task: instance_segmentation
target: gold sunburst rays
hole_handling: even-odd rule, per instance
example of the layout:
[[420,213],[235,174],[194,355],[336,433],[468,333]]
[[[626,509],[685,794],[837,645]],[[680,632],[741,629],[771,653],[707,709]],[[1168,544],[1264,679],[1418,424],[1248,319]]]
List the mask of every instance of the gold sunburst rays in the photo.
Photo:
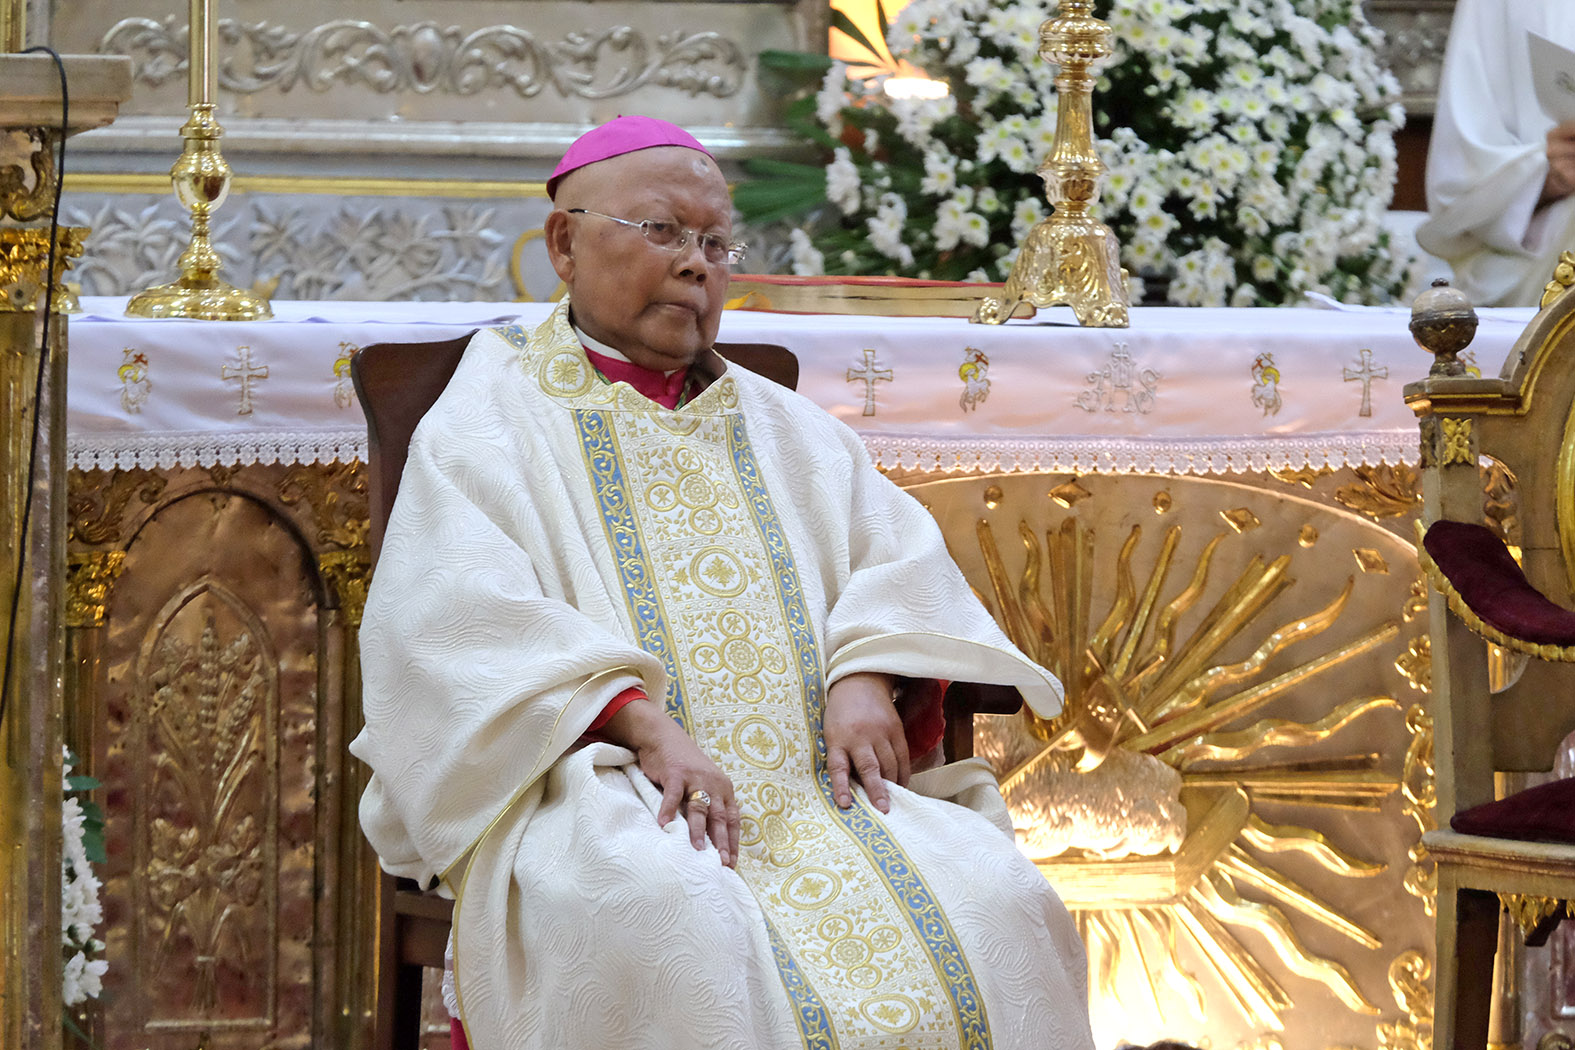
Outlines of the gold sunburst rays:
[[[1368,951],[1380,948],[1380,938],[1328,899],[1275,869],[1287,855],[1338,878],[1370,878],[1388,867],[1343,851],[1314,828],[1268,823],[1254,811],[1257,805],[1280,803],[1358,813],[1376,811],[1400,782],[1369,749],[1330,756],[1328,741],[1375,712],[1400,709],[1392,696],[1343,698],[1308,720],[1269,716],[1268,706],[1315,679],[1396,639],[1401,624],[1388,620],[1330,644],[1319,640],[1347,610],[1356,582],[1350,575],[1328,603],[1252,635],[1277,598],[1295,586],[1291,554],[1269,557],[1248,552],[1236,575],[1217,580],[1227,544],[1244,542],[1240,530],[1219,531],[1206,540],[1183,577],[1180,524],[1164,530],[1146,578],[1134,566],[1143,547],[1141,525],[1126,530],[1110,574],[1100,578],[1093,531],[1071,514],[1040,533],[1021,520],[1022,571],[1014,580],[987,519],[976,522],[976,537],[997,618],[1013,641],[1060,677],[1066,690],[1065,710],[1053,720],[1025,717],[1035,747],[1019,755],[1000,783],[1009,803],[1044,789],[1047,778],[1094,774],[1119,751],[1176,771],[1186,835],[1172,851],[1120,857],[1076,849],[1037,861],[1080,920],[1098,993],[1113,1002],[1128,987],[1164,1018],[1170,1000],[1201,1017],[1202,985],[1183,960],[1183,951],[1226,989],[1242,1019],[1260,1032],[1280,1031],[1293,998],[1251,946],[1265,945],[1282,972],[1317,981],[1354,1014],[1380,1013],[1341,963],[1320,953],[1328,936],[1304,941],[1290,915]],[[1101,616],[1095,607],[1096,582],[1109,603]],[[1225,657],[1255,641],[1243,659]]]

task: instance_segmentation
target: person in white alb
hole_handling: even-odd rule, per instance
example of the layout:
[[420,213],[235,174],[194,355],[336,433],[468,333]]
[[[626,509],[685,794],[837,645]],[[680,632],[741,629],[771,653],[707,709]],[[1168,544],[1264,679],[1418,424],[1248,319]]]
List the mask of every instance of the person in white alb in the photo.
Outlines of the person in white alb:
[[1543,111],[1534,87],[1528,31],[1575,50],[1575,0],[1458,0],[1444,63],[1427,168],[1428,219],[1416,231],[1421,248],[1451,264],[1457,286],[1480,306],[1536,306],[1562,251],[1575,248],[1575,121],[1558,123]]

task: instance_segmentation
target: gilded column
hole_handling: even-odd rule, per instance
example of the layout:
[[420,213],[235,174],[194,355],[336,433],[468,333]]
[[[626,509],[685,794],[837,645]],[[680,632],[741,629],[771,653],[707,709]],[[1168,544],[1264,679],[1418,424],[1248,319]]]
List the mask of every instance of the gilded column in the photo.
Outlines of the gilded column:
[[376,858],[358,827],[358,801],[367,781],[367,767],[349,758],[346,746],[362,727],[358,634],[371,573],[366,468],[359,463],[291,467],[281,481],[277,496],[284,506],[301,508],[301,520],[317,552],[317,568],[325,593],[319,686],[322,697],[319,739],[335,753],[323,761],[319,796],[323,832],[321,869],[326,884],[339,887],[332,929],[319,938],[319,958],[333,961],[331,978],[319,991],[320,1024],[344,1050],[363,1050],[371,1045],[377,975],[376,922],[380,876]]
[[[0,793],[0,821],[5,829],[4,1046],[55,1047],[60,1041],[61,953],[39,948],[60,943],[62,757],[60,617],[63,579],[64,502],[53,497],[55,481],[64,477],[65,317],[55,316],[46,354],[38,311],[47,283],[50,237],[47,228],[0,226],[0,500],[4,507],[4,564],[0,574],[5,662],[4,696],[0,712],[4,783]],[[82,249],[83,229],[62,229],[58,240],[55,275]],[[37,194],[19,190],[0,201],[7,221],[29,218]],[[52,150],[55,136],[39,133],[35,141],[40,154]],[[44,173],[53,181],[52,164]]]
[[[65,317],[56,315],[46,329],[41,309],[52,286],[57,309],[69,302],[60,280],[71,259],[81,254],[85,230],[65,227],[52,236],[48,221],[58,184],[53,153],[63,135],[112,121],[120,99],[130,94],[130,69],[127,60],[90,57],[61,60],[72,90],[72,122],[63,126],[59,69],[51,57],[0,53],[0,409],[0,638],[4,661],[0,725],[0,827],[5,828],[0,865],[0,937],[0,1046],[22,1050],[56,1050],[61,1044],[62,992],[61,913],[62,714],[65,499]],[[8,48],[20,42],[22,6],[2,0],[5,12],[0,31]]]

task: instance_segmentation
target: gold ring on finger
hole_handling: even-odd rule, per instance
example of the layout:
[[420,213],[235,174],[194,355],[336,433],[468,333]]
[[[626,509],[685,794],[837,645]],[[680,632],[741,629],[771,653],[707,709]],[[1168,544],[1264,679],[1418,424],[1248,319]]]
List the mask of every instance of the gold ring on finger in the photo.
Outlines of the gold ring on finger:
[[711,796],[704,790],[697,790],[690,793],[687,797],[687,801],[692,805],[704,808],[711,804]]

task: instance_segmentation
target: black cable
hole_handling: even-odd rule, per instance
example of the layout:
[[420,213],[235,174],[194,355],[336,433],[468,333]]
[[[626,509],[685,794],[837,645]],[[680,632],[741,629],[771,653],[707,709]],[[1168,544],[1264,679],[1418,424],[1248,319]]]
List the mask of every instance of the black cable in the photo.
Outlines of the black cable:
[[[46,53],[51,56],[57,71],[61,92],[61,113],[59,153],[56,169],[56,183],[50,221],[43,306],[42,337],[35,388],[28,465],[16,556],[14,584],[10,600],[7,645],[0,671],[0,725],[4,721],[12,689],[12,669],[17,646],[17,630],[27,557],[40,434],[44,390],[50,370],[56,255],[69,123],[69,96],[66,70],[60,55],[52,48],[40,45],[26,49],[23,53]],[[58,412],[63,406],[51,405]]]

